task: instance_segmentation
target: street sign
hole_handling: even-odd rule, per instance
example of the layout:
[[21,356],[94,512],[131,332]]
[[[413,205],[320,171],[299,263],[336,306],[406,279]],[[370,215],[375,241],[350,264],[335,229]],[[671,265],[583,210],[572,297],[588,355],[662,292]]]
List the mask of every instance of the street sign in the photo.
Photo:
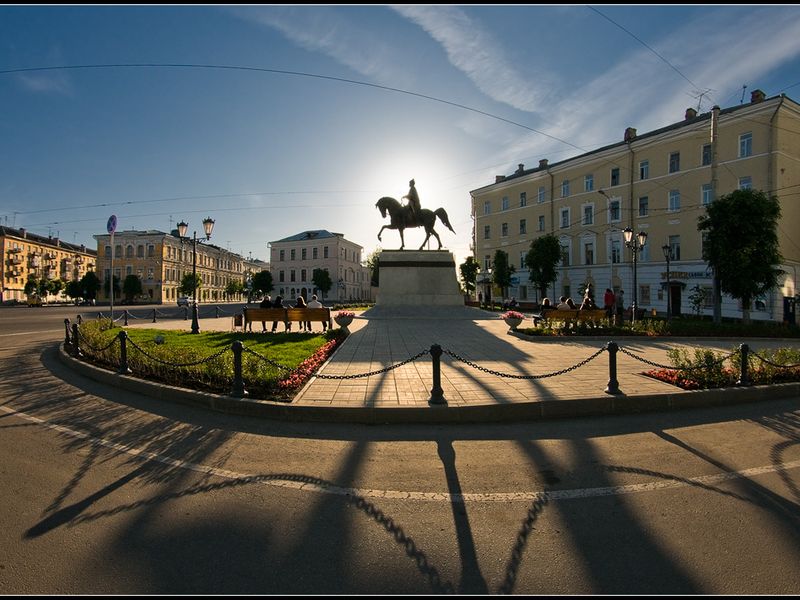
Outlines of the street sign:
[[111,215],[108,220],[107,225],[107,229],[108,233],[112,234],[115,232],[117,225],[117,219],[116,215]]

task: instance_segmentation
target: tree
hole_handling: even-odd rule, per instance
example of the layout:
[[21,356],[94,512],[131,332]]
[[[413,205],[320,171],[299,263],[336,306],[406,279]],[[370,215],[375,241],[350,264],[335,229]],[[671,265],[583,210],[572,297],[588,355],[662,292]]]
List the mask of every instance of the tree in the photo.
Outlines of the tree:
[[[113,276],[114,293],[114,297],[117,298],[121,295],[121,290],[119,277]],[[103,286],[104,292],[106,296],[110,296],[110,280],[104,280]]]
[[38,294],[39,286],[39,280],[33,275],[29,275],[28,280],[24,287],[24,293],[27,295]]
[[530,249],[526,255],[525,263],[529,270],[529,278],[539,288],[542,298],[546,297],[548,286],[554,283],[557,277],[557,267],[561,259],[562,250],[558,239],[551,233],[531,241]]
[[239,280],[232,280],[227,284],[225,289],[225,293],[229,298],[243,293],[245,289],[243,281]]
[[503,298],[507,298],[507,289],[511,284],[511,278],[516,269],[509,264],[508,255],[505,251],[499,249],[495,252],[492,276],[492,280],[494,284],[501,288]]
[[187,296],[193,296],[194,293],[201,288],[202,281],[200,276],[189,273],[184,275],[178,288],[178,292],[182,295]]
[[273,288],[273,281],[271,273],[268,271],[263,270],[254,274],[252,278],[252,286],[251,290],[253,294],[262,296],[270,293]]
[[83,290],[80,281],[76,280],[71,280],[66,283],[65,288],[65,294],[74,299],[80,298],[84,297]]
[[743,322],[750,323],[750,309],[753,299],[777,286],[783,271],[777,267],[783,260],[779,250],[777,227],[781,212],[777,197],[768,197],[762,190],[743,189],[721,196],[708,205],[706,214],[699,218],[698,229],[706,234],[703,246],[703,259],[707,261],[719,279],[720,290],[741,301]]
[[[707,298],[707,291],[699,285],[695,285],[691,290],[691,292],[688,297],[689,300],[694,312],[699,316]],[[667,293],[669,293],[668,289]]]
[[318,268],[313,270],[312,281],[316,288],[320,290],[323,300],[325,295],[331,288],[333,284],[329,272],[325,269]]
[[472,256],[469,256],[459,267],[461,278],[466,292],[469,296],[474,292],[476,285],[477,273],[481,266],[476,262]]
[[60,278],[56,278],[48,281],[47,288],[47,294],[58,295],[61,290],[64,289],[64,282]]
[[129,274],[126,277],[123,283],[122,290],[127,302],[131,303],[137,295],[143,294],[143,287],[141,281],[137,275]]
[[93,301],[101,287],[101,282],[94,271],[88,271],[81,279],[79,282],[82,292],[81,296]]
[[379,258],[382,251],[382,247],[378,247],[366,258],[366,264],[370,271],[371,280],[370,278],[371,287],[379,287]]

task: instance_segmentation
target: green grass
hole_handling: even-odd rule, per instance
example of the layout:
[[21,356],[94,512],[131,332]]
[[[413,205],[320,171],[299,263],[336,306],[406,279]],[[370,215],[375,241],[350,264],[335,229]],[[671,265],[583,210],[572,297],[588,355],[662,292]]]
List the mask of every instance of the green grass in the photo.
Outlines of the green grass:
[[[184,331],[133,328],[125,330],[128,336],[127,349],[128,365],[134,376],[178,386],[229,394],[234,373],[232,343],[237,340],[243,343],[246,350],[242,354],[242,369],[245,385],[251,397],[264,398],[284,397],[292,390],[282,390],[278,384],[290,375],[291,371],[316,354],[333,339],[342,339],[341,329],[325,333],[280,333],[204,332],[194,334]],[[118,342],[111,344],[121,331],[119,327],[111,328],[109,320],[84,322],[81,326],[81,349],[88,360],[112,368],[118,368],[120,363],[120,346]]]

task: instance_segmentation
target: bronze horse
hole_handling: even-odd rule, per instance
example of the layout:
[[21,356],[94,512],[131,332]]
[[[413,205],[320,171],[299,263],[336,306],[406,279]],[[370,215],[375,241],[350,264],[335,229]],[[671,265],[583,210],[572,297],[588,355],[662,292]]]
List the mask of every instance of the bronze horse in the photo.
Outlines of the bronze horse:
[[433,229],[437,216],[450,231],[455,233],[449,222],[447,214],[443,208],[439,208],[434,211],[427,209],[421,209],[418,222],[414,222],[411,213],[410,207],[401,205],[397,200],[391,197],[381,197],[375,205],[380,211],[383,218],[389,213],[391,220],[390,224],[382,227],[378,234],[379,242],[381,238],[381,234],[386,228],[399,230],[401,241],[400,250],[404,249],[404,240],[403,233],[405,228],[424,227],[427,235],[419,249],[422,250],[432,234],[436,237],[441,250],[442,244],[438,234]]

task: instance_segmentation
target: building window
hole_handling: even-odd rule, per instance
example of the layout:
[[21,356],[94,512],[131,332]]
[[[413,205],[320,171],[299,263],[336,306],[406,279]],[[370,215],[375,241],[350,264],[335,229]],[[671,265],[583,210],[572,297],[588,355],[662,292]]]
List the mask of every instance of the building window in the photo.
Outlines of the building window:
[[585,242],[584,245],[584,265],[594,265],[594,242]]
[[290,260],[292,261],[296,260],[296,251],[295,249],[291,249],[290,252]]
[[618,168],[614,168],[611,170],[610,185],[613,186],[619,185],[620,179],[620,169]]
[[752,189],[752,177],[747,176],[739,178],[739,190],[747,190]]
[[526,192],[521,192],[520,195],[520,207],[524,207],[527,206],[527,197]]
[[290,282],[295,282],[296,280],[296,272],[293,268],[291,271],[290,269]]
[[307,258],[307,250],[306,248],[302,248],[301,251],[301,260],[306,260]]
[[649,179],[649,160],[644,160],[639,163],[640,176],[640,180],[644,180]]
[[527,233],[526,219],[520,219],[519,224],[519,231],[520,235],[523,235]]
[[675,235],[673,236],[669,236],[669,245],[671,249],[672,260],[681,260],[680,255],[680,235]]
[[649,196],[643,196],[639,198],[638,205],[639,209],[638,213],[640,217],[644,217],[648,216],[649,210]]
[[561,217],[560,226],[562,228],[568,228],[570,225],[570,208],[562,208],[560,213]]
[[712,186],[709,182],[708,184],[703,184],[701,188],[701,196],[703,205],[707,205],[711,203],[712,199]]
[[305,282],[307,277],[307,271],[306,269],[302,269],[301,272],[301,282]]
[[584,185],[584,191],[587,192],[593,191],[594,188],[593,183],[593,174],[589,174],[585,176]]
[[279,282],[284,282],[285,280],[285,272],[284,270],[280,270],[279,273]]
[[485,255],[484,258],[484,263],[483,270],[487,272],[490,267],[491,269],[491,259],[490,255]]
[[740,158],[752,156],[752,133],[746,133],[739,136],[739,156]]
[[562,242],[561,247],[561,264],[565,267],[569,267],[571,262],[570,257],[571,259],[570,252],[570,246]]
[[501,226],[501,237],[507,237],[508,235],[508,223],[502,223]]
[[488,215],[491,214],[491,202],[489,201],[485,201],[484,204],[484,215]]
[[545,217],[541,214],[538,218],[538,231],[544,231],[545,229]]
[[329,251],[328,246],[324,246],[323,249],[323,258],[325,259],[329,258]]
[[616,199],[609,201],[609,208],[608,206],[609,214],[609,222],[620,222],[621,218],[620,200]]
[[134,250],[132,245],[128,245],[127,247],[126,245],[126,258],[132,258],[134,254]]
[[702,149],[702,166],[707,166],[711,164],[712,154],[712,148],[711,144],[705,144]]
[[679,190],[672,190],[669,192],[668,211],[676,211],[680,210],[680,194]]
[[593,225],[594,204],[583,205],[583,225]]
[[144,245],[138,245],[137,248],[137,258],[144,258],[145,248],[144,250]]
[[611,240],[611,261],[613,264],[617,264],[621,262],[621,244],[620,240]]
[[680,152],[675,152],[670,154],[669,159],[669,173],[674,173],[680,170]]
[[509,199],[506,195],[502,198],[501,205],[501,210],[505,211],[509,209]]
[[545,202],[546,196],[545,187],[541,185],[538,189],[537,198],[538,203],[542,203]]
[[317,260],[318,258],[318,249],[317,247],[313,247],[312,250],[312,258],[313,260]]
[[279,255],[280,256],[279,260],[281,261],[285,261],[285,250],[280,250]]
[[490,225],[485,225],[484,228],[484,239],[490,239]]
[[645,305],[649,305],[651,303],[650,290],[650,285],[639,285],[639,306]]
[[568,197],[570,193],[569,188],[569,180],[565,180],[562,182],[561,191],[561,197]]

